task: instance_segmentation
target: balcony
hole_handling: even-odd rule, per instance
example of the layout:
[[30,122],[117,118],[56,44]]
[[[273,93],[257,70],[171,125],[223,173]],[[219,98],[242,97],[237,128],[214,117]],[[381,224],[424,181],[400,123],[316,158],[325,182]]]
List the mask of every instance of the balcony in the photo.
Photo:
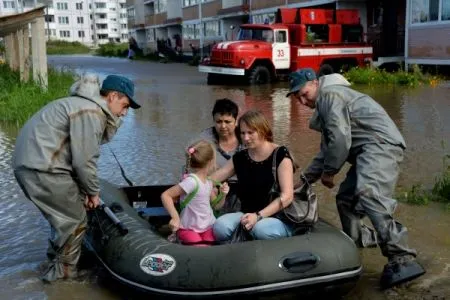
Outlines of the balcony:
[[109,32],[107,28],[105,29],[96,29],[96,34],[108,34]]
[[108,19],[106,18],[95,18],[95,23],[98,24],[108,24]]
[[94,10],[96,14],[107,14],[109,11],[109,9],[107,8],[95,8]]
[[146,16],[145,19],[145,26],[151,26],[155,25],[155,19],[154,15],[148,15],[150,16]]

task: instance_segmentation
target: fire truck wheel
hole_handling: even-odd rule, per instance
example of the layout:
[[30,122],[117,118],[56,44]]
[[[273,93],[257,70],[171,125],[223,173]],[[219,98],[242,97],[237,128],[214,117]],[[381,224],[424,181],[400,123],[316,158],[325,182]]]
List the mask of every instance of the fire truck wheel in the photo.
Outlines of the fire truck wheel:
[[334,73],[333,67],[331,65],[327,64],[323,64],[320,68],[318,75],[318,76],[327,75]]
[[253,85],[265,84],[270,82],[271,80],[271,74],[267,67],[263,65],[258,65],[251,69],[251,70],[248,77],[249,83]]

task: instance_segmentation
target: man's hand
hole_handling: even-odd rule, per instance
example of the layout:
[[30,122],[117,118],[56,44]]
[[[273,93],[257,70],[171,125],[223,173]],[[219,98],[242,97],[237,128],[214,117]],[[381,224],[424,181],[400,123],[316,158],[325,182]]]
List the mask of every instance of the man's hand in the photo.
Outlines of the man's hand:
[[100,203],[99,196],[98,194],[96,195],[87,195],[85,200],[84,205],[87,210],[90,210],[96,208]]
[[323,185],[329,188],[333,188],[335,186],[334,181],[334,175],[330,175],[325,173],[323,173],[321,177],[321,181]]

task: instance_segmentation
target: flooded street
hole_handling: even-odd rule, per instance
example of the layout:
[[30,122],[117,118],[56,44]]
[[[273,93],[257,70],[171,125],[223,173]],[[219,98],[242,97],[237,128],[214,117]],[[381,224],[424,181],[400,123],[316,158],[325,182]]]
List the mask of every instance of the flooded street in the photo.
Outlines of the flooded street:
[[[73,69],[78,72],[91,71],[104,75],[114,73],[129,76],[137,85],[137,99],[143,107],[136,111],[130,111],[118,133],[110,144],[103,146],[99,163],[99,176],[119,185],[127,185],[111,152],[116,155],[127,175],[136,185],[172,184],[178,180],[184,160],[183,149],[202,129],[212,125],[211,109],[216,99],[226,97],[236,101],[242,112],[250,108],[260,108],[272,123],[276,142],[288,146],[301,167],[306,167],[319,149],[320,135],[307,127],[312,111],[286,99],[287,86],[285,82],[259,87],[231,87],[206,85],[206,76],[197,72],[197,68],[182,64],[167,64],[85,56],[50,56],[49,64],[60,67]],[[38,278],[37,266],[44,260],[49,229],[48,224],[33,204],[25,198],[16,183],[10,167],[10,161],[17,129],[0,125],[0,260],[0,299],[128,299],[126,289],[116,290],[95,276],[87,283],[63,282],[45,286]],[[379,101],[398,125],[406,140],[407,148],[398,184],[398,192],[420,183],[430,187],[442,169],[442,159],[445,154],[450,154],[450,84],[434,87],[421,87],[414,89],[406,89],[395,87],[356,87]],[[415,206],[399,203],[396,215],[399,221],[409,228],[409,244],[417,249],[419,260],[427,270],[427,274],[412,283],[384,292],[378,289],[379,277],[386,260],[378,249],[365,249],[360,252],[363,259],[364,272],[356,287],[345,299],[450,299],[450,212],[441,204],[433,203],[427,206]],[[338,187],[328,190],[317,184],[316,190],[320,198],[320,217],[340,227],[334,199]],[[285,294],[269,299],[295,299],[295,295]],[[344,179],[345,172],[340,172],[338,182]]]

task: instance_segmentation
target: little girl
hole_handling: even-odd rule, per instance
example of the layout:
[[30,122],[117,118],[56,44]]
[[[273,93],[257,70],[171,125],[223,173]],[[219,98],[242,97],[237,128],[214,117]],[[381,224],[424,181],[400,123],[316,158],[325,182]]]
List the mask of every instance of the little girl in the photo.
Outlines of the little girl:
[[[213,233],[212,226],[216,219],[213,212],[212,204],[216,210],[224,204],[226,194],[229,192],[229,187],[226,182],[220,185],[219,189],[213,188],[213,182],[208,178],[208,174],[214,169],[216,159],[214,146],[205,140],[201,140],[189,146],[186,155],[186,167],[188,171],[181,182],[165,191],[161,196],[162,203],[171,217],[169,226],[183,244],[209,244],[215,241]],[[180,200],[181,213],[179,214],[174,204],[174,203]]]

